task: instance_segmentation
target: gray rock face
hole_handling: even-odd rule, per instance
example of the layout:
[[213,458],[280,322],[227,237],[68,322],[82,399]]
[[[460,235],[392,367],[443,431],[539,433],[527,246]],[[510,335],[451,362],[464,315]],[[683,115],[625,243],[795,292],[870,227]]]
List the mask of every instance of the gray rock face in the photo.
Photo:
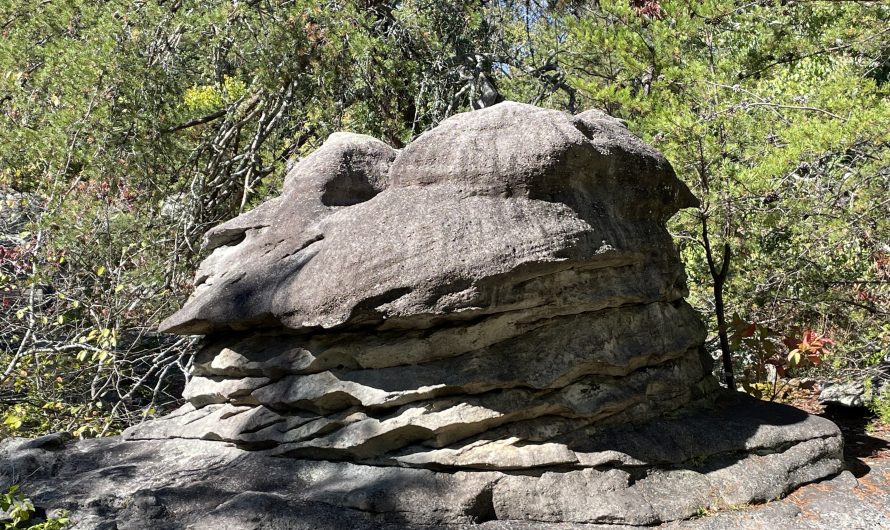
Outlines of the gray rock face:
[[846,383],[825,383],[819,395],[819,401],[825,404],[838,405],[853,408],[865,408],[872,396],[872,392],[868,392],[863,381],[853,381]]
[[[801,485],[841,471],[841,440],[836,427],[828,421],[785,406],[734,397],[709,409],[687,410],[674,417],[636,425],[576,432],[573,456],[556,450],[557,443],[546,446],[552,459],[580,459],[555,466],[497,470],[372,466],[346,462],[275,457],[273,451],[248,451],[216,441],[179,439],[136,441],[107,438],[68,443],[54,435],[34,440],[9,439],[0,443],[0,489],[17,482],[36,505],[51,515],[61,509],[70,511],[74,530],[103,528],[180,530],[185,529],[277,530],[286,529],[463,529],[568,528],[645,527],[779,497]],[[218,420],[225,412],[194,420],[215,434],[210,439],[230,439],[247,431],[260,432],[268,419],[260,407],[242,413],[242,429],[229,430]],[[708,517],[688,524],[690,528],[748,528],[743,521],[733,524],[734,511],[708,522]],[[524,446],[505,438],[501,444],[489,444],[490,455],[505,451],[520,454]],[[859,504],[862,512],[869,503],[848,501],[844,507],[819,516],[838,518]],[[173,439],[176,425],[186,423],[185,414],[166,424]],[[887,522],[887,516],[872,509],[869,520]],[[782,528],[797,528],[793,518]],[[478,463],[484,452],[472,456]],[[687,523],[669,527],[687,528]]]
[[281,455],[397,466],[512,469],[578,464],[588,458],[558,439],[580,429],[647,420],[706,397],[714,388],[709,359],[700,353],[706,330],[683,298],[687,291],[682,267],[664,224],[670,215],[696,201],[660,154],[631,135],[621,123],[595,110],[575,116],[515,103],[505,103],[485,110],[451,117],[398,152],[370,137],[339,133],[290,171],[281,196],[208,232],[205,244],[213,251],[197,271],[196,290],[184,307],[161,326],[170,332],[210,334],[184,394],[190,405],[173,417],[128,431],[130,439],[177,437],[227,440],[246,447],[272,448]]
[[873,400],[886,398],[890,393],[890,358],[885,358],[878,364],[869,368],[867,372],[851,380],[843,381],[823,382],[819,398],[820,402],[827,405],[854,408],[864,408],[869,406]]
[[[443,497],[434,501],[412,489],[394,498],[348,488],[323,502],[365,511],[411,513],[412,521],[427,524],[472,522],[473,517],[536,521],[649,525],[690,516],[705,505],[766,500],[838,471],[841,442],[834,424],[806,416],[778,424],[766,413],[738,422],[732,414],[701,411],[716,396],[710,358],[704,352],[705,327],[683,298],[687,293],[682,265],[665,226],[668,217],[696,201],[660,154],[631,135],[619,121],[593,110],[576,116],[514,103],[504,103],[485,110],[454,116],[397,152],[374,138],[338,133],[289,172],[282,195],[208,232],[205,243],[212,252],[198,270],[194,296],[161,326],[169,332],[209,334],[184,393],[188,403],[173,415],[129,429],[124,438],[135,441],[178,439],[222,441],[272,457],[290,457],[315,470],[305,487],[323,492],[329,481],[366,480],[399,485],[420,482]],[[668,413],[685,418],[666,422]]]
[[[663,222],[678,209],[696,202],[661,155],[632,136],[619,122],[595,111],[575,116],[516,103],[505,103],[486,110],[454,116],[398,152],[367,136],[338,133],[289,172],[282,195],[208,232],[205,243],[213,252],[196,275],[196,290],[183,309],[162,323],[162,330],[183,333],[207,333],[251,328],[261,325],[299,331],[383,325],[391,329],[422,329],[442,321],[463,321],[541,305],[556,313],[571,314],[632,302],[681,299],[685,292],[683,273]],[[617,293],[607,288],[607,283],[625,284]]]

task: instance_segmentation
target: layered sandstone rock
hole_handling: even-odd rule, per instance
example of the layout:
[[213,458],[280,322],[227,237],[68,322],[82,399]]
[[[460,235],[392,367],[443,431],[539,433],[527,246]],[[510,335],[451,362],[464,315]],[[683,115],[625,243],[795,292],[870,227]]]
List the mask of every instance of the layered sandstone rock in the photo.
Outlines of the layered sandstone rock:
[[[366,136],[338,133],[289,172],[282,195],[208,232],[205,243],[211,252],[197,273],[195,292],[182,309],[161,325],[168,332],[209,335],[184,394],[188,404],[171,416],[130,429],[125,436],[132,440],[187,438],[224,441],[269,455],[370,465],[369,469],[421,468],[432,474],[481,473],[490,509],[509,519],[647,524],[689,516],[714,502],[749,502],[839,470],[840,437],[832,423],[802,416],[803,429],[782,425],[763,431],[752,417],[730,430],[699,409],[711,402],[716,386],[704,348],[705,327],[683,298],[687,294],[682,266],[664,223],[681,208],[697,204],[660,153],[638,140],[619,122],[595,110],[575,115],[507,102],[485,110],[454,116],[399,151]],[[737,480],[740,470],[755,471],[748,454],[756,452],[779,478],[766,489],[745,490]],[[606,507],[567,502],[569,493],[614,498]],[[675,508],[651,500],[660,493],[684,498]],[[719,432],[711,439],[701,435],[709,425]]]

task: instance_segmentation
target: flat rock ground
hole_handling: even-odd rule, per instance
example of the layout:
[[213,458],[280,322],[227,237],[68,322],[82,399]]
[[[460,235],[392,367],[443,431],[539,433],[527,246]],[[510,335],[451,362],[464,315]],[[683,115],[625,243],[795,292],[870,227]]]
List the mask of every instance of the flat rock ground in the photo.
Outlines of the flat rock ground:
[[[890,529],[890,425],[880,423],[864,410],[837,408],[826,409],[817,401],[818,389],[799,390],[787,399],[789,403],[812,414],[817,414],[832,420],[839,426],[844,434],[847,470],[830,480],[804,486],[785,498],[762,505],[736,507],[716,513],[703,513],[701,517],[691,520],[665,524],[657,528],[683,530],[867,530]],[[562,525],[494,521],[473,526],[453,527],[453,530],[528,530],[539,529],[568,530],[614,530],[616,526],[566,524]]]
[[880,423],[864,410],[837,408],[826,408],[818,402],[816,389],[798,391],[788,399],[789,403],[812,414],[818,414],[834,421],[843,431],[845,443],[845,458],[848,470],[831,480],[805,486],[782,500],[758,506],[744,507],[681,523],[664,525],[664,528],[678,528],[693,530],[751,529],[890,529],[890,425]]
[[[52,447],[44,464],[34,463],[44,469],[43,486],[29,492],[29,488],[37,486],[25,479],[24,492],[32,495],[37,506],[73,507],[86,499],[91,516],[78,522],[75,529],[128,530],[151,528],[298,530],[394,530],[398,529],[431,530],[613,530],[645,527],[580,524],[561,524],[496,520],[474,525],[446,525],[386,524],[370,519],[362,511],[339,508],[325,502],[291,502],[284,496],[246,491],[215,507],[198,505],[182,497],[213,498],[212,494],[187,488],[161,488],[152,492],[153,473],[164,474],[165,469],[153,469],[162,463],[152,461],[122,460],[116,465],[95,470],[91,458],[103,459],[100,454],[83,454],[84,460],[68,464],[69,469],[63,470],[51,464]],[[804,486],[786,498],[761,505],[736,506],[711,513],[703,513],[691,520],[664,524],[660,528],[686,530],[783,529],[890,529],[890,426],[873,424],[875,419],[861,412],[821,409],[810,391],[785,400],[808,412],[820,414],[836,422],[844,432],[847,469],[830,480]],[[238,477],[223,478],[225,469],[214,468],[198,451],[195,462],[185,462],[172,473],[189,473],[189,466],[199,465],[205,476],[219,476],[219,480],[234,480]],[[115,496],[114,491],[131,486],[141,487],[124,506],[104,505]],[[90,441],[85,445],[115,450],[122,442],[107,439]],[[268,478],[254,478],[279,485],[287,481],[276,469],[268,469]],[[81,486],[100,494],[84,497],[75,493]],[[180,515],[191,520],[159,527],[155,523],[180,521]],[[63,476],[72,484],[52,484]],[[179,513],[176,502],[187,507],[187,512]],[[78,480],[78,466],[87,474]],[[165,509],[158,500],[171,501]],[[209,442],[192,442],[198,446]]]
[[[684,530],[789,530],[793,529],[832,530],[873,530],[890,528],[890,458],[860,459],[859,463],[870,468],[865,475],[857,478],[848,470],[831,480],[803,487],[785,499],[754,507],[745,507],[713,514],[705,514],[697,519],[663,525],[657,528]],[[451,527],[447,530],[529,530],[538,529],[569,530],[615,530],[616,526],[566,524],[562,525],[495,521],[474,526]],[[620,527],[625,528],[645,528],[641,527]]]

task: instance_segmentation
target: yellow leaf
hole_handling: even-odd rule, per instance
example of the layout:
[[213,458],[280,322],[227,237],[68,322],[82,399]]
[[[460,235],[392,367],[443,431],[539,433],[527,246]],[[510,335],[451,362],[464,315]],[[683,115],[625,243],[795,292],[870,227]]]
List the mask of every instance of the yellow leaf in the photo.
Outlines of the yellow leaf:
[[106,270],[105,266],[100,266],[97,270],[96,272],[99,277],[103,276],[105,274]]
[[6,425],[12,430],[14,431],[18,430],[21,426],[23,422],[22,418],[18,416],[12,414],[8,414],[5,418],[3,422]]

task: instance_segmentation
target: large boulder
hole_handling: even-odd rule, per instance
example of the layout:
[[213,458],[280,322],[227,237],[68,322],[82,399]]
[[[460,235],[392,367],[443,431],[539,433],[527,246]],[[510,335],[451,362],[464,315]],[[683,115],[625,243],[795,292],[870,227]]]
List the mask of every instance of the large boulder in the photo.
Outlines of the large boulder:
[[662,155],[635,137],[619,121],[595,110],[576,115],[515,103],[503,104],[450,118],[398,151],[370,137],[339,133],[290,170],[281,195],[208,232],[205,243],[210,253],[197,271],[195,291],[183,308],[161,325],[168,332],[208,335],[184,394],[187,403],[174,414],[126,430],[120,451],[168,450],[170,443],[214,460],[214,477],[279,470],[262,479],[262,503],[318,502],[379,515],[378,523],[459,524],[491,520],[649,525],[690,517],[704,509],[773,499],[800,485],[839,472],[842,443],[836,425],[791,409],[720,396],[704,347],[706,328],[684,298],[687,292],[682,264],[665,225],[670,215],[697,202]]
[[664,222],[679,209],[697,202],[660,153],[633,137],[621,123],[597,111],[573,115],[516,103],[504,103],[482,111],[454,116],[398,152],[366,136],[338,133],[289,172],[282,195],[208,232],[205,245],[212,251],[198,271],[195,292],[182,309],[163,323],[165,331],[209,334],[184,395],[189,403],[173,417],[128,431],[130,439],[180,437],[219,439],[288,456],[425,468],[520,469],[575,465],[590,459],[565,438],[603,426],[643,422],[696,401],[705,401],[714,387],[709,358],[701,353],[706,329],[685,301],[684,272]]
[[195,292],[182,309],[162,323],[162,331],[204,334],[271,326],[304,333],[372,326],[390,329],[425,329],[448,322],[464,322],[520,310],[533,310],[536,315],[576,314],[635,303],[680,301],[685,293],[682,269],[663,222],[680,208],[696,204],[694,198],[661,155],[632,136],[619,122],[595,111],[575,116],[516,103],[504,103],[482,111],[454,116],[398,152],[370,137],[339,133],[290,171],[281,196],[208,232],[205,246],[212,251],[197,273]]

